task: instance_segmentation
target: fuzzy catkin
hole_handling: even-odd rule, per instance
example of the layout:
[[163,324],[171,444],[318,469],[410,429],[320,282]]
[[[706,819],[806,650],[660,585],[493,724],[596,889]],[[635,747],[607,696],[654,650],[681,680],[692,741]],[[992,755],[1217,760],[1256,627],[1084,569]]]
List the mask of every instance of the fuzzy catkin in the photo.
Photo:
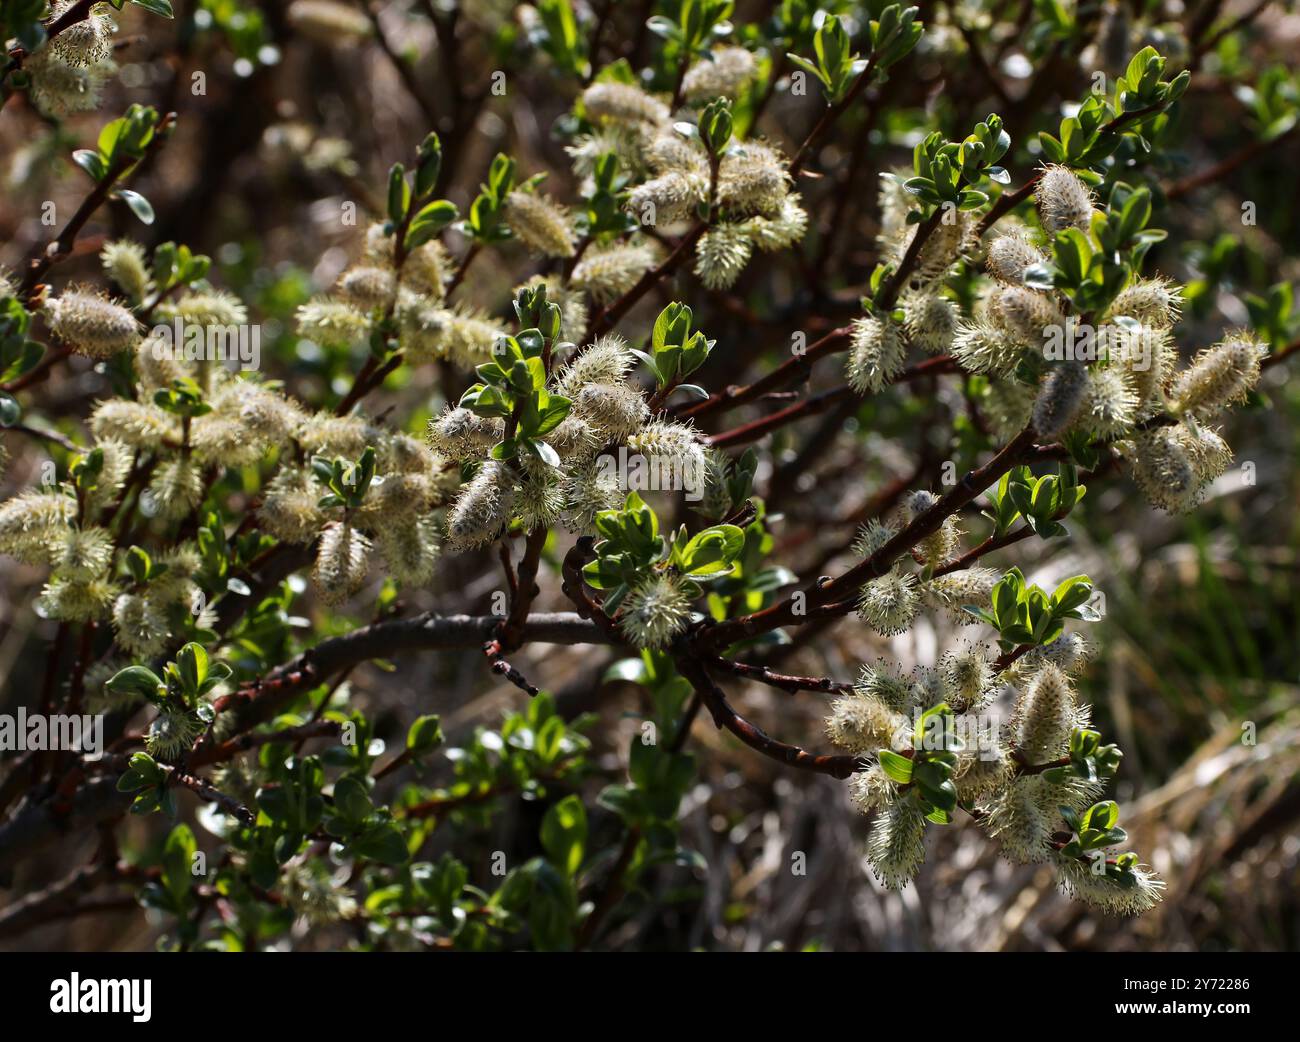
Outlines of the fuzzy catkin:
[[1064,328],[1065,317],[1052,298],[1044,294],[1019,287],[1006,287],[997,293],[991,303],[991,311],[1005,328],[1031,348],[1042,351],[1045,337],[1052,328]]
[[743,227],[733,224],[720,224],[713,227],[701,237],[696,247],[695,273],[707,288],[715,290],[728,289],[733,285],[749,261],[752,251],[752,244]]
[[397,277],[391,269],[374,265],[358,265],[346,270],[338,280],[337,291],[342,298],[363,311],[379,308],[387,308],[394,298],[397,290]]
[[978,622],[977,617],[965,611],[965,607],[987,608],[990,602],[992,589],[1000,576],[991,569],[980,566],[974,566],[931,579],[924,584],[922,589],[927,602],[947,613],[949,620],[956,625],[972,625]]
[[72,289],[49,301],[46,306],[47,321],[53,333],[73,350],[93,358],[104,360],[121,351],[132,349],[140,341],[141,326],[129,309],[113,302],[104,295],[86,290]]
[[103,86],[117,71],[117,65],[111,58],[105,57],[86,64],[70,64],[51,48],[45,48],[30,56],[23,64],[23,71],[31,79],[28,94],[31,103],[42,115],[52,118],[61,118],[72,114],[92,111],[99,107]]
[[1054,439],[1065,433],[1074,422],[1084,405],[1089,387],[1088,370],[1081,362],[1058,362],[1052,369],[1041,387],[1033,408],[1032,421],[1035,431],[1045,439]]
[[908,628],[915,617],[919,608],[916,576],[906,573],[892,571],[869,582],[861,587],[858,603],[858,614],[873,630],[884,636],[892,636],[901,633]]
[[1016,707],[1015,718],[1016,747],[1029,764],[1041,764],[1058,758],[1064,751],[1075,723],[1076,709],[1073,691],[1069,681],[1063,672],[1054,665],[1045,664],[1029,682]]
[[106,244],[100,254],[101,264],[106,276],[120,288],[132,301],[139,302],[152,290],[153,284],[145,251],[139,244],[129,240],[116,240]]
[[655,263],[656,253],[650,246],[642,244],[616,244],[600,250],[589,251],[574,269],[571,279],[573,285],[586,290],[597,303],[608,303],[630,290]]
[[996,237],[989,246],[986,261],[986,266],[990,274],[998,281],[1008,285],[1022,286],[1026,269],[1045,262],[1044,255],[1020,234],[1015,232],[1009,232]]
[[682,85],[683,97],[694,106],[718,97],[736,98],[739,92],[757,74],[757,61],[751,52],[741,47],[723,47],[714,51],[705,59],[697,62],[688,69]]
[[1201,420],[1213,418],[1229,405],[1244,400],[1259,379],[1261,355],[1260,347],[1248,337],[1233,337],[1198,354],[1190,366],[1176,376],[1171,392],[1173,410],[1179,415],[1191,415]]
[[626,438],[641,429],[649,415],[649,410],[640,393],[633,388],[621,383],[599,384],[593,383],[582,388],[573,399],[573,412],[610,439]]
[[297,331],[302,336],[324,346],[346,346],[363,341],[369,334],[370,318],[349,303],[327,299],[317,299],[301,305],[296,312]]
[[682,589],[680,580],[668,574],[656,574],[636,587],[625,600],[619,622],[621,629],[636,647],[655,648],[661,647],[684,629],[690,617],[690,600]]
[[612,81],[594,83],[584,90],[581,100],[588,117],[594,121],[604,120],[632,124],[644,123],[654,125],[663,124],[669,117],[668,107],[662,102],[633,85]]
[[1046,168],[1040,178],[1035,192],[1043,225],[1052,235],[1071,227],[1087,233],[1093,212],[1093,197],[1086,185],[1068,167],[1053,165]]
[[316,43],[326,46],[337,46],[344,45],[369,36],[372,31],[370,20],[364,13],[349,5],[328,0],[294,0],[287,9],[287,17],[291,26],[304,37]]
[[504,221],[515,237],[533,252],[545,257],[570,257],[574,253],[576,236],[568,215],[559,205],[544,195],[517,189],[507,196],[504,208]]
[[959,313],[954,303],[942,295],[931,293],[909,293],[900,301],[904,312],[903,330],[907,340],[931,354],[938,354],[948,351],[951,346],[958,327]]
[[1177,321],[1182,300],[1180,290],[1166,278],[1141,280],[1127,287],[1116,296],[1109,310],[1111,315],[1132,317],[1142,324],[1161,328],[1169,328]]
[[312,573],[312,582],[325,604],[339,605],[359,589],[363,582],[367,571],[370,541],[349,523],[336,521],[327,524],[322,532]]
[[509,520],[515,496],[514,480],[507,465],[493,459],[482,464],[477,473],[462,489],[448,517],[448,532],[452,546],[457,549],[467,549],[482,545],[492,540]]
[[888,889],[899,889],[910,882],[924,859],[925,815],[917,800],[910,794],[893,802],[873,823],[867,850],[867,861],[878,880]]
[[826,734],[834,744],[852,753],[874,755],[880,748],[895,749],[899,744],[900,736],[909,733],[910,722],[908,718],[877,698],[861,690],[857,690],[852,694],[836,700],[832,705],[826,724]]
[[856,319],[852,322],[851,346],[846,366],[846,379],[857,394],[875,393],[901,372],[906,354],[906,347],[894,322],[869,316]]
[[608,334],[599,338],[567,362],[556,377],[556,386],[560,393],[573,399],[585,386],[591,384],[622,384],[630,372],[635,360],[625,340],[617,334]]

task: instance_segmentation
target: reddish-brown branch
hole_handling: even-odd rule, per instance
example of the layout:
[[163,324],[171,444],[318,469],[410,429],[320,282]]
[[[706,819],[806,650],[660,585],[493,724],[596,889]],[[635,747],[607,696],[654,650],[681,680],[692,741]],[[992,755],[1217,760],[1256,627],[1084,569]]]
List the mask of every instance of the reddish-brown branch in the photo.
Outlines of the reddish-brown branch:
[[676,657],[678,670],[693,686],[719,729],[726,729],[744,744],[766,756],[791,767],[826,774],[839,779],[845,779],[866,768],[862,758],[850,755],[828,754],[817,755],[773,738],[741,716],[729,705],[723,692],[698,660],[685,654]]
[[[857,393],[847,385],[841,385],[764,417],[708,438],[708,443],[717,448],[723,448],[752,441],[771,431],[807,416],[822,413],[834,405],[853,399]],[[946,355],[927,360],[904,371],[888,383],[899,384],[942,373],[959,371],[955,361]]]
[[1300,131],[1300,125],[1296,125],[1272,140],[1257,139],[1222,161],[1200,172],[1177,181],[1165,190],[1166,198],[1170,201],[1178,200],[1202,187],[1220,181],[1261,154],[1273,148]]
[[847,693],[853,690],[852,684],[835,680],[829,677],[815,677],[779,674],[763,665],[753,665],[722,658],[715,658],[709,662],[710,668],[725,671],[742,678],[756,681],[792,694],[803,692]]
[[813,616],[813,609],[834,601],[836,614],[845,614],[852,609],[853,600],[840,600],[869,580],[883,574],[903,555],[924,538],[935,533],[947,517],[957,513],[1020,461],[1034,446],[1034,431],[1027,427],[984,465],[970,472],[930,508],[920,514],[866,560],[829,582],[815,584],[762,611],[699,629],[694,639],[706,649],[716,649],[788,625],[797,625]]
[[30,301],[37,286],[50,268],[70,255],[77,236],[91,217],[107,199],[119,181],[128,173],[139,168],[160,149],[168,136],[176,118],[175,112],[168,112],[158,121],[152,138],[140,158],[123,157],[114,163],[86,197],[57,237],[29,261],[19,288],[19,296],[26,301]]

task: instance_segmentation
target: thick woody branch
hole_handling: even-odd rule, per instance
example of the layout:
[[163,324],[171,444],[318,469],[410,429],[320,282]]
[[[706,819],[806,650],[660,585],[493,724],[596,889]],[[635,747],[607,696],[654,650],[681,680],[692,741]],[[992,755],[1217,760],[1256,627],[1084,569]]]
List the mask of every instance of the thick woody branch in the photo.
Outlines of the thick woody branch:
[[[399,652],[481,646],[491,639],[502,620],[498,616],[436,615],[429,613],[410,618],[373,623],[345,635],[325,640],[251,685],[217,701],[217,711],[239,711],[249,725],[268,718],[290,698],[313,687],[340,670],[371,659],[386,658]],[[572,613],[533,613],[520,626],[520,639],[522,643],[581,644],[604,644],[612,642],[597,624]]]

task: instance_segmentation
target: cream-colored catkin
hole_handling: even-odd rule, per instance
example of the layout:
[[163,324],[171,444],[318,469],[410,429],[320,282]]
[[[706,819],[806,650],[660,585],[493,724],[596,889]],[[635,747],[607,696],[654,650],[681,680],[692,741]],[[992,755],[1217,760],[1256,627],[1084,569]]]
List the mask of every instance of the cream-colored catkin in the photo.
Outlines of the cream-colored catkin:
[[583,91],[581,101],[587,115],[593,121],[610,121],[619,123],[660,125],[668,120],[669,114],[668,106],[634,85],[611,81],[593,83]]
[[611,439],[625,438],[640,430],[649,417],[649,410],[641,394],[634,388],[622,383],[598,384],[593,383],[583,387],[572,399],[574,413]]
[[288,543],[306,545],[312,542],[325,521],[325,516],[317,504],[325,492],[309,470],[299,467],[287,466],[281,468],[266,486],[258,512],[259,527],[276,538]]
[[752,252],[752,244],[744,228],[738,225],[724,223],[713,227],[701,237],[697,245],[694,272],[706,287],[713,290],[729,289],[733,285],[748,263]]
[[1113,301],[1109,310],[1111,316],[1125,316],[1130,317],[1145,325],[1167,329],[1177,321],[1182,301],[1180,289],[1166,278],[1140,280],[1122,290]]
[[70,289],[47,303],[45,314],[52,332],[72,350],[96,359],[106,360],[121,351],[133,349],[140,341],[141,325],[129,309],[108,299],[104,294],[82,289]]
[[[975,222],[969,213],[957,211],[952,220],[941,221],[929,235],[921,247],[916,265],[909,282],[913,287],[925,286],[946,278],[955,263],[976,248]],[[897,257],[901,261],[912,239],[920,230],[920,225],[915,225],[900,243],[901,251]]]
[[286,12],[289,23],[302,36],[318,44],[334,47],[348,44],[369,36],[372,31],[372,25],[365,13],[350,5],[329,0],[293,0]]
[[144,511],[167,520],[178,520],[189,514],[202,501],[205,489],[203,476],[197,462],[191,457],[183,455],[162,461],[157,465],[144,496]]
[[66,61],[53,48],[43,48],[27,58],[23,65],[23,71],[29,78],[28,96],[33,106],[45,117],[60,118],[77,113],[94,111],[100,105],[103,86],[117,71],[118,67],[111,57],[100,58],[87,64],[77,64]]
[[750,140],[730,149],[719,163],[717,187],[717,201],[731,213],[775,217],[780,214],[791,183],[784,155],[774,148],[760,142]]
[[1000,321],[995,322],[990,308],[972,320],[961,321],[951,346],[950,351],[963,368],[971,372],[1003,375],[1012,374],[1031,351],[1022,340],[1004,327]]
[[376,265],[364,264],[347,269],[339,278],[337,288],[339,295],[348,302],[361,310],[386,309],[394,300],[397,290],[397,277],[392,269]]
[[988,247],[986,266],[990,274],[1001,283],[1017,286],[1023,285],[1025,271],[1032,266],[1044,263],[1045,256],[1019,232],[1009,232],[994,239]]
[[586,386],[592,384],[622,384],[634,365],[635,358],[624,339],[616,334],[608,334],[597,339],[584,350],[574,355],[562,368],[556,377],[556,386],[561,394],[573,398]]
[[1035,765],[1052,761],[1062,755],[1068,744],[1076,719],[1076,705],[1072,687],[1066,675],[1054,665],[1045,664],[1029,682],[1017,704],[1014,716],[1015,746],[1027,763]]
[[809,219],[798,195],[792,193],[785,196],[778,214],[770,217],[759,215],[751,217],[741,225],[756,250],[768,252],[787,248],[801,241],[806,233]]
[[1141,432],[1134,440],[1132,459],[1134,480],[1152,504],[1172,513],[1185,512],[1200,502],[1209,484],[1223,473],[1232,460],[1231,450],[1218,434],[1203,426],[1195,430],[1181,423]]
[[860,588],[858,603],[858,614],[872,629],[883,636],[893,636],[903,632],[911,625],[919,608],[919,600],[916,577],[909,573],[892,571],[870,581]]
[[1235,336],[1200,352],[1189,367],[1175,376],[1170,395],[1172,411],[1177,415],[1190,415],[1202,420],[1213,418],[1230,405],[1244,400],[1259,379],[1262,351],[1258,343],[1245,336]]
[[324,346],[348,346],[363,341],[368,337],[370,329],[370,317],[349,303],[330,299],[316,299],[301,305],[296,312],[297,331],[302,336]]
[[929,580],[922,585],[922,593],[927,603],[944,611],[950,622],[958,626],[972,625],[978,622],[977,617],[964,610],[966,607],[987,608],[990,604],[992,588],[1000,577],[994,570],[981,566],[974,566],[955,571]]
[[910,721],[908,717],[892,708],[881,700],[861,690],[856,690],[853,694],[841,698],[832,703],[831,713],[826,722],[826,734],[834,744],[852,753],[874,755],[881,749],[894,749],[899,745],[901,736],[910,734]]
[[515,237],[533,252],[542,256],[567,258],[574,255],[576,236],[570,217],[561,206],[542,194],[518,189],[507,195],[503,213],[505,222]]
[[1043,351],[1045,339],[1055,331],[1064,330],[1065,318],[1056,302],[1049,295],[1020,287],[1007,287],[997,292],[991,301],[990,312],[1004,327],[1032,349]]
[[656,262],[656,252],[649,244],[617,244],[598,250],[589,250],[574,269],[571,279],[573,285],[587,291],[597,303],[608,303],[630,290]]
[[620,628],[636,647],[655,648],[662,647],[685,628],[690,618],[690,601],[682,587],[681,580],[667,572],[653,575],[633,589],[624,602],[619,619]]
[[876,393],[902,371],[906,355],[906,346],[895,324],[890,320],[868,316],[855,319],[852,324],[851,344],[846,367],[846,380],[857,394]]
[[322,532],[312,573],[313,584],[324,602],[331,605],[339,605],[360,588],[365,579],[371,545],[369,540],[347,521],[336,521],[328,523]]
[[469,409],[456,407],[449,408],[438,418],[428,423],[427,438],[432,448],[449,459],[458,463],[475,462],[482,459],[492,447],[504,437],[504,421],[499,418],[480,417]]
[[1136,421],[1139,402],[1138,394],[1127,373],[1119,367],[1093,366],[1088,372],[1088,389],[1082,409],[1082,423],[1092,435],[1102,439],[1112,439],[1130,430]]
[[1089,387],[1087,366],[1075,360],[1055,364],[1042,384],[1033,408],[1032,421],[1035,431],[1045,439],[1054,439],[1065,433],[1073,424],[1084,406]]
[[1093,196],[1088,188],[1073,171],[1063,166],[1053,165],[1046,167],[1039,180],[1035,193],[1043,226],[1050,233],[1054,234],[1069,228],[1088,231],[1093,211]]
[[736,98],[740,91],[757,75],[757,61],[754,55],[743,47],[722,47],[712,52],[706,59],[698,61],[689,68],[683,81],[682,90],[684,98],[693,106],[720,97]]
[[492,540],[509,521],[515,498],[515,479],[508,465],[494,460],[488,460],[462,489],[448,516],[448,532],[452,548],[467,549],[480,546]]
[[904,296],[901,303],[904,313],[903,331],[908,342],[919,346],[928,353],[939,354],[950,350],[959,322],[959,313],[953,301],[941,295],[933,293],[909,293]]
[[924,838],[926,822],[924,813],[915,797],[910,793],[890,804],[873,822],[867,849],[867,861],[878,880],[888,889],[900,889],[911,881],[924,859]]
[[148,259],[142,246],[130,240],[115,240],[106,244],[100,254],[101,264],[106,276],[122,290],[130,300],[139,303],[151,292],[153,285]]

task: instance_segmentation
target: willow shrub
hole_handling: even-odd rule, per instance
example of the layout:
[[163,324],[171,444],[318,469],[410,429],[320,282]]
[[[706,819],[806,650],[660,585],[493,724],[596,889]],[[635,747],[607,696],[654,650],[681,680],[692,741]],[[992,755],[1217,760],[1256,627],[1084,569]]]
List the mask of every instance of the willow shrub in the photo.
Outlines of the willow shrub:
[[[1097,655],[1093,582],[1077,574],[1040,588],[1016,567],[1016,544],[1071,538],[1066,523],[1093,484],[1127,479],[1163,511],[1190,511],[1234,460],[1222,427],[1277,356],[1278,330],[1226,329],[1200,349],[1179,331],[1184,290],[1150,263],[1166,204],[1161,151],[1191,82],[1188,41],[1145,9],[1131,26],[1039,3],[1018,44],[998,22],[959,36],[947,13],[928,26],[917,8],[784,0],[764,22],[731,22],[731,2],[686,0],[653,4],[647,65],[622,58],[609,5],[551,0],[517,12],[522,34],[496,22],[497,42],[549,67],[549,88],[572,102],[556,128],[570,166],[549,179],[502,152],[462,206],[447,199],[445,141],[428,132],[373,193],[381,206],[336,282],[296,308],[296,337],[357,361],[345,393],[296,394],[292,378],[240,353],[253,308],[222,286],[208,258],[180,243],[150,241],[153,203],[129,184],[171,137],[175,118],[136,104],[70,157],[86,180],[86,202],[54,240],[0,280],[6,442],[43,435],[27,421],[52,371],[89,358],[109,379],[68,435],[45,434],[56,468],[0,505],[0,550],[44,573],[43,589],[16,608],[48,620],[54,672],[29,712],[103,717],[108,749],[32,749],[9,763],[2,861],[9,870],[78,826],[106,837],[78,878],[162,912],[164,946],[229,950],[313,940],[365,948],[574,948],[598,943],[625,900],[666,863],[710,871],[678,843],[678,807],[699,773],[689,734],[699,709],[757,755],[840,779],[860,810],[868,867],[886,887],[907,887],[925,860],[928,834],[968,818],[1013,862],[1049,864],[1067,892],[1105,912],[1140,913],[1159,901],[1165,884],[1131,847],[1107,787],[1123,769],[1122,751],[1094,726],[1075,681]],[[781,521],[761,491],[774,480],[771,438],[817,413],[850,416],[862,400],[947,387],[929,423],[949,425],[970,469],[947,478],[932,460],[869,514],[831,576],[796,575],[776,550]],[[425,647],[481,649],[484,674],[521,689],[503,724],[447,749],[438,718],[421,715],[395,749],[342,683],[359,664]],[[915,54],[966,51],[968,62],[999,45],[1099,74],[1062,117],[1020,142],[998,111],[955,127],[906,107]],[[51,119],[94,109],[116,69],[111,5],[4,1],[5,96]],[[591,718],[566,719],[509,656],[548,642],[626,647],[614,674],[647,688],[653,709],[626,753],[626,777],[598,789]],[[811,328],[820,308],[848,319],[773,367],[753,343],[710,336],[720,300],[758,309],[743,280],[791,254],[815,275],[789,323]],[[773,669],[839,619],[887,639],[924,624],[941,635],[936,659],[907,670],[882,649],[852,680]],[[825,754],[767,735],[733,708],[726,690],[744,680],[827,701]],[[448,557],[503,573],[494,615],[403,615],[405,600],[449,582]],[[545,805],[533,858],[512,865],[456,856],[520,795]],[[852,209],[817,187],[821,162],[874,220],[874,265],[859,284],[838,279],[826,244]],[[289,30],[310,40],[364,45],[381,23],[329,0],[298,0],[288,8]],[[142,224],[99,248],[99,273],[61,274],[100,205],[121,200]],[[1295,83],[1266,70],[1255,93],[1264,140],[1294,124]],[[437,372],[427,427],[399,377],[406,371]],[[914,143],[910,166],[881,165],[871,125]],[[799,134],[763,120],[769,101],[807,95]],[[143,816],[166,836],[118,858],[127,814]],[[23,924],[64,908],[71,880],[37,891]],[[494,264],[528,273],[506,301],[480,287]],[[494,16],[466,4],[468,29],[488,32]],[[155,16],[172,16],[163,0],[132,0]],[[1116,32],[1134,45],[1112,68]]]

